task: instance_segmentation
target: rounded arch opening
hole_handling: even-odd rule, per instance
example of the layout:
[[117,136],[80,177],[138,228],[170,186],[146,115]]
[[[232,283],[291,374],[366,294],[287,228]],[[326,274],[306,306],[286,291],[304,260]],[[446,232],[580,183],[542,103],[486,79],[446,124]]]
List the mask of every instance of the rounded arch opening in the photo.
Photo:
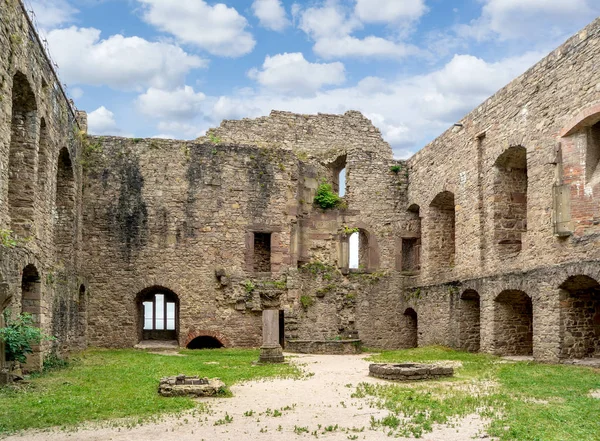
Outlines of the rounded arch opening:
[[428,231],[428,247],[430,258],[430,265],[434,268],[452,268],[455,263],[455,195],[447,190],[436,195],[430,204],[429,208]]
[[585,275],[575,275],[569,277],[559,286],[560,292],[560,358],[574,359],[600,356],[600,283],[593,278]]
[[525,292],[518,290],[504,290],[495,298],[494,305],[494,345],[496,354],[508,356],[531,356],[533,353],[533,311],[532,300]]
[[463,350],[471,352],[478,352],[480,348],[480,297],[476,290],[468,289],[461,294],[459,304],[459,347]]
[[224,344],[220,340],[215,337],[211,336],[203,335],[204,336],[199,336],[193,339],[187,344],[186,348],[191,350],[214,349],[223,348]]
[[136,300],[138,312],[138,332],[140,340],[156,340],[169,341],[178,340],[179,328],[179,298],[174,292],[161,286],[153,286],[143,290],[136,296]]
[[527,152],[524,146],[511,146],[498,157],[495,163],[495,173],[493,190],[494,198],[494,238],[500,258],[518,254],[522,248],[522,236],[527,230],[527,189],[528,185],[527,168]]
[[37,115],[38,111],[35,94],[26,76],[22,72],[18,72],[13,76],[12,93],[12,107],[11,130],[8,165],[8,206],[12,229],[14,233],[22,237],[32,236],[33,231],[36,180],[35,176],[37,157],[37,136],[38,130]]
[[56,198],[55,202],[56,208],[55,241],[57,252],[58,259],[65,261],[71,259],[74,241],[75,209],[75,203],[76,189],[72,162],[68,149],[65,147],[60,150],[58,161],[56,184]]
[[403,346],[407,348],[414,348],[418,347],[418,316],[416,311],[412,308],[407,308],[403,314],[404,322],[404,331],[405,341]]

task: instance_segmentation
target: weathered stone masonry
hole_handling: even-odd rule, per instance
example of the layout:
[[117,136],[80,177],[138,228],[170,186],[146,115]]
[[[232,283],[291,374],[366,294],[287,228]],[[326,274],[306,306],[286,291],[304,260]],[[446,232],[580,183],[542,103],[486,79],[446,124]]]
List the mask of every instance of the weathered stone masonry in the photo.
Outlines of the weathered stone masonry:
[[12,229],[11,239],[18,241],[16,247],[0,246],[0,307],[10,306],[12,313],[25,312],[33,313],[34,321],[48,333],[57,336],[58,340],[51,345],[47,344],[29,358],[28,369],[41,367],[42,351],[61,351],[85,346],[85,330],[87,321],[84,314],[86,298],[86,284],[79,266],[78,252],[81,234],[81,207],[80,127],[75,112],[65,97],[58,80],[20,1],[0,1],[0,156],[0,228],[6,233]]
[[[545,361],[600,356],[600,285],[599,244],[600,75],[595,60],[600,52],[600,20],[595,21],[407,161],[394,161],[390,147],[369,120],[353,110],[342,115],[301,115],[274,111],[264,118],[227,121],[195,141],[85,137],[85,118],[68,103],[19,1],[1,2],[0,65],[0,226],[18,239],[15,247],[0,247],[0,306],[31,313],[45,330],[59,337],[53,348],[43,346],[31,360],[31,368],[39,367],[43,355],[52,349],[63,351],[91,345],[129,348],[144,339],[176,340],[180,346],[260,346],[262,337],[262,310],[278,310],[283,332],[279,340],[320,341],[360,338],[367,347],[399,348],[436,344],[506,355],[530,355]],[[346,172],[346,191],[340,208],[324,210],[312,203],[319,183],[330,182],[337,191],[340,171]],[[359,269],[350,268],[350,234],[359,236]]]

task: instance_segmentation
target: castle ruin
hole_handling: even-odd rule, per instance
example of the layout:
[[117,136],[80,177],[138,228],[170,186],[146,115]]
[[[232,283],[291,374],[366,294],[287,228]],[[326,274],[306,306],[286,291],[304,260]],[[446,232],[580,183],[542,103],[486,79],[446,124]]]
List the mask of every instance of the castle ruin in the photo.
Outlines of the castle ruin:
[[[371,348],[402,348],[438,344],[469,351],[530,356],[545,363],[600,356],[600,68],[600,18],[494,95],[410,159],[394,161],[391,148],[368,119],[353,110],[342,115],[303,115],[274,111],[267,117],[224,122],[195,141],[88,136],[85,115],[70,104],[20,1],[0,1],[0,229],[17,244],[0,246],[0,308],[32,313],[36,324],[58,339],[39,346],[28,362],[29,369],[39,369],[44,356],[52,351],[62,353],[91,346],[132,347],[143,340],[175,341],[182,347],[256,347],[262,344],[262,312],[276,310],[281,328],[280,342],[358,339]],[[345,184],[342,206],[323,210],[312,201],[321,182],[328,182],[335,191]],[[358,266],[350,263],[350,236],[359,236]]]

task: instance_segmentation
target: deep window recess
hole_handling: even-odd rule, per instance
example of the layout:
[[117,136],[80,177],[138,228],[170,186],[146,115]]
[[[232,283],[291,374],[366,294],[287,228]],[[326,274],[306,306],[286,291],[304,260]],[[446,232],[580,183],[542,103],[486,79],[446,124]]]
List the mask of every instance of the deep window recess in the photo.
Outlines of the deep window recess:
[[271,233],[254,233],[254,272],[271,272]]
[[418,271],[420,268],[420,239],[416,238],[402,238],[402,271]]
[[176,299],[168,294],[160,293],[148,295],[142,302],[143,314],[143,340],[172,340],[176,339],[177,322],[177,306]]

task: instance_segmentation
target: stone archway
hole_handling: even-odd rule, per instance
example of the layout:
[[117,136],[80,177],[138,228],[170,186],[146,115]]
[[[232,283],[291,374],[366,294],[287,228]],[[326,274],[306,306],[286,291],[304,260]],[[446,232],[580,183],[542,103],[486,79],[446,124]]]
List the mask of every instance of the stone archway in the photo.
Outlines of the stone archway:
[[596,279],[583,275],[576,275],[567,278],[560,286],[560,358],[566,359],[596,357],[600,355],[600,285]]
[[405,341],[403,347],[408,348],[414,348],[418,347],[418,316],[416,311],[412,308],[407,308],[403,314]]
[[212,349],[223,348],[224,344],[218,339],[216,337],[203,335],[196,337],[189,342],[186,346],[187,349],[191,349],[195,350],[202,349]]
[[480,297],[476,290],[469,289],[464,291],[460,297],[459,310],[459,345],[460,349],[471,352],[478,352],[480,348]]
[[497,355],[512,356],[529,356],[533,355],[533,311],[532,300],[525,292],[518,290],[504,290],[496,298],[494,302],[494,351]]

